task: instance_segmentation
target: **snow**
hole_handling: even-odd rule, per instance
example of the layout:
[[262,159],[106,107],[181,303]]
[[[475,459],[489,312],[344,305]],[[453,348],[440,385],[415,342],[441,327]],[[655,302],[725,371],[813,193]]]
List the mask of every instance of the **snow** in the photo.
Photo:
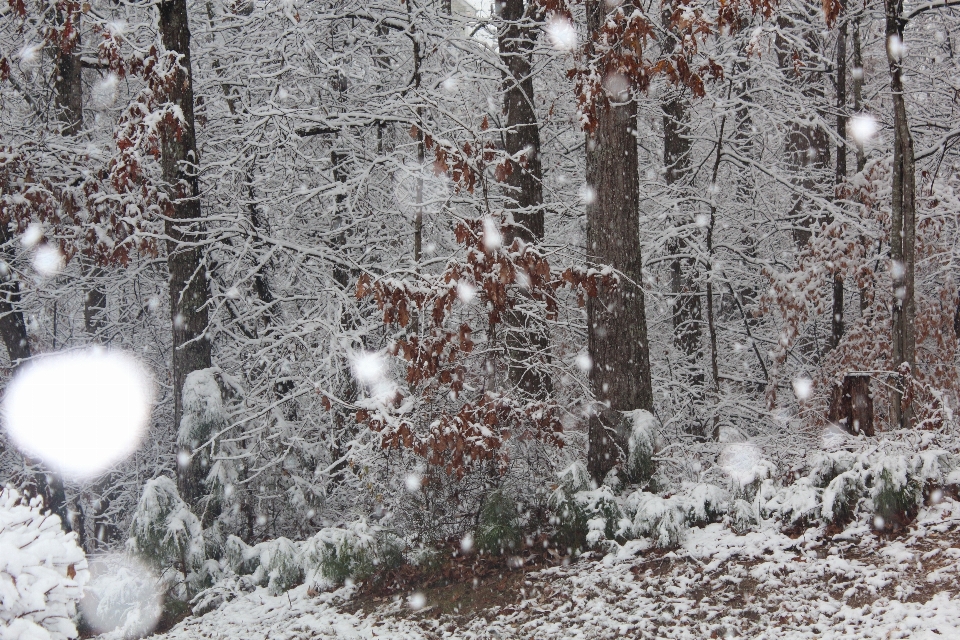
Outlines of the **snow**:
[[3,404],[3,420],[8,433],[23,452],[39,458],[68,477],[79,479],[92,477],[125,458],[136,449],[148,424],[153,398],[152,382],[144,367],[133,356],[123,352],[95,348],[42,357],[24,366],[9,385]]
[[194,447],[206,440],[212,431],[222,428],[226,422],[226,414],[223,404],[222,393],[216,377],[216,370],[211,368],[192,371],[187,375],[183,389],[183,411],[178,433],[178,445]]
[[957,637],[960,632],[960,599],[956,591],[960,535],[960,505],[947,498],[942,504],[923,509],[915,531],[897,541],[888,542],[871,534],[860,522],[850,526],[843,536],[830,537],[815,528],[793,538],[771,523],[740,536],[718,523],[688,530],[683,544],[673,552],[655,551],[646,540],[629,541],[602,558],[591,554],[576,562],[527,574],[524,590],[513,603],[494,605],[468,616],[435,613],[429,605],[415,613],[417,603],[428,605],[444,595],[414,590],[372,608],[353,605],[354,587],[317,594],[305,585],[274,597],[263,587],[230,602],[206,616],[188,619],[157,640],[192,640],[202,638],[332,638],[595,639],[625,637],[689,640],[713,637],[738,637],[776,640]]
[[0,640],[58,640],[77,637],[74,621],[76,606],[89,575],[84,553],[76,543],[76,534],[63,532],[59,518],[54,515],[42,515],[38,501],[26,505],[16,491],[8,488],[0,491]]

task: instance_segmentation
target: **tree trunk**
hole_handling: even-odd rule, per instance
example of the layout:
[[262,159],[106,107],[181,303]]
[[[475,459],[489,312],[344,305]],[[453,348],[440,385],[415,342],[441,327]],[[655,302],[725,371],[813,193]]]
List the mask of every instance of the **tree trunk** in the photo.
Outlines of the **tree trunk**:
[[[843,0],[841,0],[836,60],[837,65],[836,90],[837,111],[836,132],[838,138],[835,177],[835,196],[840,186],[845,182],[847,175],[847,151],[845,142],[847,125],[846,104],[846,52],[847,24]],[[835,273],[833,281],[832,300],[831,333],[828,345],[829,349],[835,348],[839,343],[844,332],[844,283],[841,273]]]
[[13,239],[7,225],[0,223],[0,244],[3,248],[2,282],[0,280],[0,336],[8,353],[12,368],[16,369],[25,361],[31,357],[31,350],[23,314],[21,308],[21,297],[19,281],[12,267],[13,261]]
[[[196,146],[190,41],[186,0],[163,0],[159,5],[159,27],[162,44],[166,50],[180,55],[180,63],[173,70],[167,99],[181,110],[184,119],[175,126],[165,125],[161,128],[161,168],[171,204],[165,224],[173,333],[173,383],[175,424],[179,427],[182,411],[183,386],[188,373],[211,366],[211,345],[205,333],[208,323],[209,284],[201,247],[197,245],[202,239],[198,173],[198,155]],[[196,505],[201,495],[197,473],[191,461],[179,468],[178,481],[181,496],[188,504]]]
[[[504,108],[506,118],[505,151],[514,158],[506,184],[507,198],[506,209],[513,217],[507,221],[506,242],[509,247],[516,238],[527,244],[541,243],[544,236],[544,219],[539,125],[535,110],[531,60],[536,33],[531,14],[532,2],[525,7],[523,0],[504,0],[497,5],[502,23],[498,38],[500,56],[506,71],[503,78]],[[506,340],[509,355],[508,376],[511,385],[531,397],[543,399],[552,391],[552,380],[537,363],[549,347],[544,329],[530,314],[515,312],[507,319]],[[523,291],[514,291],[513,295],[523,296]]]
[[902,18],[903,0],[885,0],[887,48],[893,106],[894,140],[891,235],[890,253],[893,286],[892,313],[892,365],[897,380],[892,395],[892,414],[895,427],[908,428],[912,422],[912,408],[901,406],[907,381],[903,375],[916,375],[914,321],[916,312],[914,292],[916,212],[915,199],[915,164],[914,147],[907,116],[902,75],[902,50],[904,22]]
[[[673,341],[679,352],[679,383],[689,392],[693,405],[703,404],[705,375],[700,365],[702,357],[702,330],[703,318],[699,286],[698,260],[693,254],[694,246],[686,230],[692,227],[692,212],[686,203],[691,149],[688,121],[688,105],[682,86],[666,89],[661,105],[664,141],[664,163],[666,184],[676,204],[669,215],[673,220],[673,235],[667,246],[672,257],[670,265],[671,277]],[[662,43],[664,55],[671,55],[678,49],[680,41],[671,20],[671,5],[666,4],[662,16],[664,32]],[[713,426],[697,425],[697,418],[692,405],[686,421],[696,437],[711,437]]]
[[[596,399],[614,411],[642,409],[652,410],[653,402],[641,267],[639,228],[639,183],[637,141],[635,136],[637,105],[631,95],[623,102],[615,103],[604,94],[597,99],[597,125],[593,132],[587,135],[586,181],[593,193],[586,208],[586,237],[588,258],[593,263],[610,266],[622,273],[620,285],[614,289],[603,289],[587,302],[588,349],[593,362],[590,379]],[[598,484],[618,462],[620,446],[615,439],[617,426],[601,415],[601,411],[593,411],[589,424],[588,471]],[[586,5],[590,42],[598,41],[606,15],[608,5],[602,0],[590,0]]]
[[829,421],[853,435],[862,434],[873,437],[875,433],[873,418],[873,401],[870,389],[870,375],[857,373],[845,375],[841,386],[835,386],[828,416]]

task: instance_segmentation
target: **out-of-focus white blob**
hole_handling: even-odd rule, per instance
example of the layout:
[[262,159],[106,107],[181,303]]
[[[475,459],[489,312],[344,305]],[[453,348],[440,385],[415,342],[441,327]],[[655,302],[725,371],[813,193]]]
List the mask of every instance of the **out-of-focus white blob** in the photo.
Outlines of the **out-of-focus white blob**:
[[64,265],[64,257],[54,245],[46,244],[37,249],[32,262],[32,266],[41,276],[48,277],[55,275],[61,271]]
[[352,359],[352,368],[354,376],[360,383],[367,385],[374,385],[382,381],[386,374],[386,364],[381,355],[375,352],[362,352],[355,355]]
[[489,217],[484,218],[483,244],[488,251],[494,251],[502,246],[502,236],[495,221]]
[[559,16],[553,16],[547,23],[545,27],[551,44],[555,49],[565,51],[571,51],[576,47],[577,41],[577,34],[574,26],[569,19]]
[[605,91],[612,100],[619,102],[623,102],[630,98],[630,82],[624,74],[616,73],[611,73],[606,75],[602,84]]
[[419,592],[415,592],[409,597],[408,602],[411,609],[416,610],[422,609],[426,604],[426,600],[425,595]]
[[889,59],[896,61],[900,61],[905,52],[905,47],[901,39],[897,35],[893,35],[887,38],[887,50]]
[[756,446],[748,442],[729,444],[725,446],[720,458],[721,466],[728,475],[742,486],[751,483],[756,477],[761,460],[760,452]]
[[473,550],[474,544],[474,539],[472,533],[468,533],[464,535],[461,541],[461,549],[463,553],[468,553]]
[[575,364],[583,373],[589,373],[593,365],[592,359],[588,352],[582,351],[575,357]]
[[2,414],[4,425],[11,438],[25,454],[39,458],[68,478],[77,479],[90,478],[133,453],[148,426],[154,395],[153,382],[145,367],[134,357],[123,352],[95,349],[67,352],[40,358],[24,366],[8,386],[3,403]]
[[457,283],[457,293],[459,300],[465,304],[470,304],[475,299],[477,292],[477,288],[470,283],[462,280]]
[[235,286],[228,289],[225,293],[226,297],[230,299],[235,299],[233,300],[239,299],[241,295],[239,289]]
[[579,191],[579,195],[582,201],[587,205],[592,205],[596,200],[596,191],[592,187],[588,185],[584,185]]
[[84,620],[99,634],[109,633],[113,636],[126,639],[142,638],[153,632],[160,618],[162,607],[162,600],[157,577],[146,567],[128,556],[118,554],[100,557],[90,565],[92,579],[80,604]]
[[930,504],[938,504],[943,501],[944,495],[942,490],[938,488],[933,490],[929,496],[929,500]]
[[855,67],[851,69],[851,75],[853,79],[859,81],[864,78],[864,71],[862,67]]
[[456,77],[452,76],[447,78],[442,82],[442,86],[443,90],[449,93],[455,92],[458,87],[458,81]]
[[903,278],[905,274],[905,270],[904,263],[896,260],[892,260],[890,269],[892,277],[895,279],[899,279]]
[[696,225],[701,228],[707,228],[710,224],[710,215],[702,213],[696,216],[695,221]]
[[848,437],[848,433],[836,424],[830,424],[823,430],[822,440],[823,448],[829,450],[838,448],[844,445]]
[[881,530],[885,528],[885,519],[881,516],[875,516],[873,521],[873,525],[875,529]]
[[405,486],[408,491],[412,493],[419,491],[421,487],[422,481],[419,475],[412,473],[406,476],[405,481]]
[[37,61],[40,52],[42,48],[40,44],[30,44],[23,47],[20,52],[19,56],[22,62],[29,65]]
[[20,239],[21,243],[25,248],[30,249],[34,248],[39,243],[43,236],[43,229],[41,225],[37,223],[31,223],[23,233]]
[[109,73],[100,81],[96,83],[93,88],[92,95],[94,104],[102,108],[106,108],[111,106],[115,103],[117,95],[117,88],[119,83],[119,79],[117,75],[113,73]]
[[856,141],[860,143],[864,143],[876,134],[878,127],[876,120],[871,114],[859,114],[852,117],[849,126],[851,134]]
[[811,379],[801,377],[793,380],[792,385],[796,396],[799,401],[806,401],[812,396],[813,388],[813,383]]

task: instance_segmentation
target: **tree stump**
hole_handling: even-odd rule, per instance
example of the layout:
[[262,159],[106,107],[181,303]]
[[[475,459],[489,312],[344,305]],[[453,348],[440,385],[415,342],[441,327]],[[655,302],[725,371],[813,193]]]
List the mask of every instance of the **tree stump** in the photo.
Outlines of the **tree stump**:
[[874,409],[872,395],[870,389],[870,375],[853,373],[845,375],[842,384],[834,387],[828,417],[830,422],[837,425],[850,434],[863,434],[871,437],[875,435],[874,422]]

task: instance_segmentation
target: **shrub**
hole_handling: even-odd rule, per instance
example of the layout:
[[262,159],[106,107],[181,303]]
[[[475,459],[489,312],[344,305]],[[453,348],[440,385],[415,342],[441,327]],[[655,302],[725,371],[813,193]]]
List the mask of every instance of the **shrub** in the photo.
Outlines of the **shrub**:
[[821,516],[824,521],[839,525],[847,523],[854,517],[856,509],[865,490],[862,471],[852,469],[835,476],[823,491],[822,498]]
[[515,502],[503,489],[492,492],[488,497],[481,511],[479,523],[475,537],[475,542],[478,548],[485,552],[495,554],[503,554],[520,548],[522,540],[522,530]]
[[204,560],[204,541],[200,522],[181,499],[174,481],[167,477],[161,476],[147,482],[133,517],[128,549],[146,563],[161,572],[170,567],[178,567],[188,582],[197,579]]
[[909,464],[904,456],[884,456],[870,471],[873,484],[871,495],[875,515],[880,516],[885,522],[900,526],[912,519],[921,503],[923,486],[919,479],[913,474]]
[[628,453],[626,462],[625,475],[627,482],[638,484],[644,484],[650,481],[656,470],[654,458],[656,447],[656,422],[654,416],[648,411],[637,409],[626,414],[631,423],[631,429],[628,441]]
[[633,531],[636,536],[650,537],[657,548],[670,549],[679,547],[682,543],[686,530],[685,504],[681,497],[675,496],[668,498],[663,498],[651,493],[639,491],[627,498],[627,511],[634,511],[633,524]]
[[348,580],[364,580],[379,569],[389,569],[400,565],[403,560],[401,544],[397,538],[384,529],[369,526],[363,519],[348,525],[344,528],[324,528],[303,544],[302,549],[303,566],[307,582],[314,587],[343,584]]
[[28,503],[12,488],[0,490],[0,637],[63,640],[76,637],[77,633],[73,620],[76,615],[76,605],[82,596],[84,586],[89,576],[86,559],[83,552],[76,543],[76,534],[62,532],[60,519],[55,515],[41,514],[41,502],[37,499]]
[[275,539],[263,542],[254,547],[259,555],[259,566],[253,577],[256,582],[260,584],[266,583],[270,595],[278,595],[302,582],[304,573],[300,550],[295,544],[285,537]]

